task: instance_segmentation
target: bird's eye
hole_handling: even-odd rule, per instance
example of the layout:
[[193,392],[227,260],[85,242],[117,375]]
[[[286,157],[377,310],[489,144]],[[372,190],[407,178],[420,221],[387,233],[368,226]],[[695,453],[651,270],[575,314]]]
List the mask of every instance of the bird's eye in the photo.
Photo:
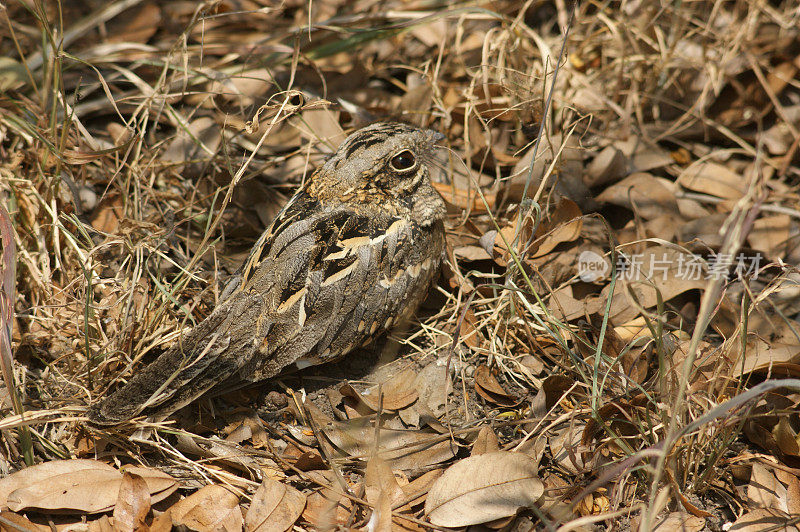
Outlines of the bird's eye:
[[411,168],[415,165],[416,161],[415,155],[409,150],[405,150],[394,156],[391,160],[390,164],[394,170],[399,171],[403,171],[407,170]]

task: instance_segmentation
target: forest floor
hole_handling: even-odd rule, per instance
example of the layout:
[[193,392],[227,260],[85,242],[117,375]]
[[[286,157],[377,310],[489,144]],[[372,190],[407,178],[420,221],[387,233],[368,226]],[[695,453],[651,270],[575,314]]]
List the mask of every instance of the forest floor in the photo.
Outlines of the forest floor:
[[[89,1],[13,0],[0,6],[0,206],[2,249],[0,304],[0,530],[43,530],[416,530],[469,527],[473,530],[800,530],[800,10],[793,0],[577,2],[552,1],[328,0]],[[87,424],[86,408],[124,383],[212,311],[227,280],[288,198],[349,132],[377,120],[398,120],[444,133],[435,185],[447,203],[447,248],[441,275],[411,325],[339,362],[289,373],[264,383],[203,398],[163,421],[141,418],[103,430]]]

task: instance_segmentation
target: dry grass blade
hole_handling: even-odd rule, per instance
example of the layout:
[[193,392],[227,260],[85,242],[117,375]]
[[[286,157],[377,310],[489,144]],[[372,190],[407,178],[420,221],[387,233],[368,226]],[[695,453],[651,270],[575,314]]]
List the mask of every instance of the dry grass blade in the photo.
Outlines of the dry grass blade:
[[[1,505],[2,528],[108,526],[114,514],[126,529],[192,527],[427,529],[434,522],[462,523],[494,518],[492,529],[693,528],[721,529],[795,522],[800,511],[788,495],[800,493],[800,164],[800,18],[795,1],[741,2],[467,2],[380,0],[311,2],[120,0],[105,3],[37,1],[4,3],[0,19],[0,177],[2,260],[0,275],[0,476],[35,466],[94,460],[117,472],[145,462],[180,480],[186,504],[169,495],[152,514],[142,482],[135,481],[98,507],[97,522],[54,516],[55,503],[23,516]],[[444,135],[429,167],[434,187],[445,201],[446,256],[438,282],[408,326],[336,363],[281,374],[257,385],[228,381],[165,419],[138,419],[100,429],[87,424],[86,409],[141,373],[147,363],[179,344],[227,298],[259,237],[348,134],[375,121],[400,121]],[[500,448],[525,463],[526,479],[508,478],[540,499],[517,493],[504,507],[501,492],[474,482],[491,480],[492,466],[476,459]],[[481,466],[430,492],[443,474],[477,461]],[[65,501],[91,490],[66,478]],[[156,383],[168,391],[178,362]],[[223,519],[218,523],[202,507],[213,502]],[[316,316],[316,302],[295,323]],[[325,333],[341,340],[343,328]],[[426,517],[426,502],[439,509]]]
[[0,205],[0,238],[2,238],[2,271],[0,277],[2,281],[2,291],[0,291],[0,367],[7,390],[13,394],[15,412],[21,413],[21,404],[16,391],[16,386],[13,371],[13,355],[11,349],[11,341],[13,322],[16,279],[16,254],[13,231],[10,218],[4,205]]
[[[0,368],[7,391],[12,399],[14,410],[18,415],[23,416],[24,409],[14,375],[14,359],[11,346],[14,318],[14,311],[16,276],[16,249],[14,239],[14,233],[9,214],[4,205],[0,204],[0,237],[2,241],[2,271],[0,277],[2,281],[2,291],[0,291]],[[33,465],[33,445],[29,429],[21,426],[18,430],[25,461],[28,465]]]

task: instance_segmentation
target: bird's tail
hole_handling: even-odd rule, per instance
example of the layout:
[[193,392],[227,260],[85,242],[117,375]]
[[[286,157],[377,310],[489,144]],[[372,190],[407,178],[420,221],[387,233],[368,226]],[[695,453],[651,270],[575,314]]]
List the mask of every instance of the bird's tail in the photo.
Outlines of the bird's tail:
[[256,349],[254,339],[257,335],[256,318],[259,305],[245,305],[237,304],[218,307],[209,317],[192,330],[180,341],[137,374],[121,388],[88,410],[89,421],[97,425],[114,425],[140,415],[164,417],[174,412],[198,398],[211,388],[232,376],[251,359]]

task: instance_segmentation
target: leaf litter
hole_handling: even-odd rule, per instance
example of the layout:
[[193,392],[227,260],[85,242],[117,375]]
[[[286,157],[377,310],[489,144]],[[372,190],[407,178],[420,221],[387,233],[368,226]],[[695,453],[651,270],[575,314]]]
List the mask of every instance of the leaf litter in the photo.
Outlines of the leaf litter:
[[[444,5],[380,0],[353,2],[112,2],[104,6],[56,0],[6,6],[0,69],[0,198],[4,206],[0,346],[4,386],[0,391],[0,528],[16,529],[164,530],[413,529],[478,525],[517,530],[591,526],[628,530],[760,530],[762,526],[797,527],[800,357],[799,254],[800,36],[792,2],[671,5],[648,3],[578,4],[573,19],[566,3],[477,2]],[[128,378],[212,310],[227,279],[294,190],[351,130],[378,119],[399,119],[442,132],[446,138],[434,184],[448,205],[448,250],[441,278],[411,326],[343,361],[202,399],[165,422],[137,421],[109,430],[90,429],[81,417],[87,406]],[[552,107],[544,108],[558,64]],[[569,24],[565,56],[558,55]]]

